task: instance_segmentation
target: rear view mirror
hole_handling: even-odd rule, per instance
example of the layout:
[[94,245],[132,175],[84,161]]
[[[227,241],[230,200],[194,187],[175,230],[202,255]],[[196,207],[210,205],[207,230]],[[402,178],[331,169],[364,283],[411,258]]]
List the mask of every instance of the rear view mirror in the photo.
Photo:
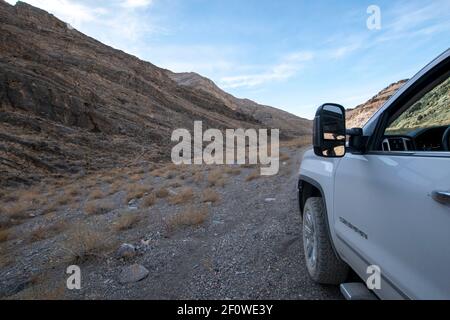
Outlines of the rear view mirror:
[[341,105],[335,104],[324,104],[317,110],[314,122],[313,139],[314,151],[317,156],[335,158],[344,156],[346,152],[345,147],[346,140],[345,109]]

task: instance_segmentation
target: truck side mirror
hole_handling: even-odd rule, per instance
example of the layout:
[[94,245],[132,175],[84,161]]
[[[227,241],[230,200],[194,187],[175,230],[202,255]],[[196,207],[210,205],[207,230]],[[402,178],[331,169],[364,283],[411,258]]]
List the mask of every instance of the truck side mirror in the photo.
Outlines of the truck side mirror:
[[323,105],[318,108],[314,121],[313,130],[313,141],[314,151],[317,156],[323,157],[334,158],[343,157],[346,152],[345,144],[346,142],[346,126],[345,109],[342,105],[328,103]]

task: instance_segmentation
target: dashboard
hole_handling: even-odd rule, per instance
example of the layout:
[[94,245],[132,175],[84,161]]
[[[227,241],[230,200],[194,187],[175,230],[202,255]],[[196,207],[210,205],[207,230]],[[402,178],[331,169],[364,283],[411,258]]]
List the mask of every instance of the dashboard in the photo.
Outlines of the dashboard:
[[399,152],[404,151],[445,151],[442,142],[443,136],[448,126],[443,126],[439,127],[435,127],[414,130],[406,135],[388,135],[384,136],[381,147],[382,152],[383,151]]

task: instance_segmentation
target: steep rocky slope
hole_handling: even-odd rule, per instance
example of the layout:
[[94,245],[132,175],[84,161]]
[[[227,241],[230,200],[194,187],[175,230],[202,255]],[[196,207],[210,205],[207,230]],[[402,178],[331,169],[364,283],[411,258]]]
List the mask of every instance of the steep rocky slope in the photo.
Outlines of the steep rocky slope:
[[[0,185],[19,183],[29,183],[44,176],[71,173],[80,173],[101,168],[107,168],[142,157],[152,161],[159,160],[170,155],[170,139],[173,128],[192,128],[194,120],[202,120],[205,127],[212,127],[220,129],[246,127],[258,128],[269,123],[260,121],[256,114],[232,107],[219,95],[210,90],[199,90],[173,81],[167,71],[103,44],[81,33],[44,11],[20,2],[12,6],[0,0]],[[301,133],[310,124],[306,121],[299,124],[297,133]],[[292,132],[290,126],[286,131]]]
[[223,102],[229,108],[253,117],[268,127],[281,129],[282,134],[286,137],[294,137],[300,135],[310,134],[312,126],[312,122],[289,113],[275,108],[258,104],[248,99],[239,99],[222,90],[212,81],[195,73],[174,73],[167,70],[167,74],[180,85],[191,88],[195,90],[205,92],[212,95]]
[[357,108],[347,110],[347,128],[362,127],[369,120],[376,111],[392,96],[408,81],[406,80],[402,80],[390,85],[384,89],[368,101],[356,107]]
[[409,132],[415,129],[426,127],[445,126],[449,124],[450,114],[450,109],[447,102],[450,95],[450,79],[448,79],[426,94],[418,101],[414,104],[390,125],[389,132],[400,134]]

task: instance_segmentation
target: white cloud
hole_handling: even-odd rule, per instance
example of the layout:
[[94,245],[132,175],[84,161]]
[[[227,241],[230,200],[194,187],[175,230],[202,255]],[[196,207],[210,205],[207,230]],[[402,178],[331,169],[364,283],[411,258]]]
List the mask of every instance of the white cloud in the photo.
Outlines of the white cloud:
[[[25,0],[29,4],[38,7],[51,13],[58,17],[60,19],[68,23],[77,28],[80,28],[84,23],[91,22],[95,21],[98,17],[98,16],[106,14],[108,11],[104,8],[89,7],[79,3],[69,0],[48,0],[44,1],[38,0]],[[8,3],[14,4],[18,1],[9,0]]]
[[[146,12],[138,10],[131,10],[135,8],[148,6],[152,4],[154,0],[119,0],[104,2],[98,1],[89,3],[79,0],[23,0],[29,4],[40,8],[49,12],[78,30],[93,37],[106,44],[143,58],[146,44],[143,38],[157,34],[167,34],[167,30],[157,26],[155,17],[150,15]],[[17,0],[8,0],[9,3],[16,4]],[[130,10],[124,10],[125,7]]]
[[285,56],[279,64],[270,67],[266,70],[262,72],[245,75],[242,75],[222,78],[220,82],[223,88],[254,87],[269,82],[289,79],[295,75],[304,67],[305,63],[313,59],[315,55],[311,52],[307,51],[300,51]]
[[344,57],[361,48],[362,47],[360,43],[352,43],[354,44],[345,45],[331,50],[329,54],[332,58],[337,59],[343,58]]
[[153,0],[124,0],[121,2],[121,6],[127,8],[133,8],[146,7],[152,4]]

